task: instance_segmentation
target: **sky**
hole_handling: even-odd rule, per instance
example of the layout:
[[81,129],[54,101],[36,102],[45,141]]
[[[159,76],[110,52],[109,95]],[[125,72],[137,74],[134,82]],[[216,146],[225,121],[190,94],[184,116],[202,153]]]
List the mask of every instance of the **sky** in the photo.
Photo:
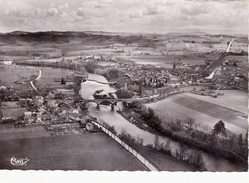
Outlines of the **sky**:
[[135,33],[165,33],[175,31],[206,30],[212,33],[216,32],[248,34],[249,0],[157,0],[0,0],[0,32],[23,31],[88,31],[128,32]]

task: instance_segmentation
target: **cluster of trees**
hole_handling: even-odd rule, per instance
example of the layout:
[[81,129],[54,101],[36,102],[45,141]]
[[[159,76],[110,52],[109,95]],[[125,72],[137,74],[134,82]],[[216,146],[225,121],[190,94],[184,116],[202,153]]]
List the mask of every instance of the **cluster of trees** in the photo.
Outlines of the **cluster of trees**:
[[83,66],[85,67],[85,68],[88,73],[94,73],[95,71],[96,66],[95,62],[89,62]]
[[140,115],[140,117],[147,126],[151,128],[151,132],[165,136],[171,137],[171,138],[176,140],[183,144],[193,146],[204,151],[214,154],[214,155],[224,157],[230,160],[244,165],[246,162],[248,154],[247,150],[248,138],[248,134],[243,138],[243,134],[237,135],[232,133],[228,131],[225,127],[225,123],[221,120],[216,123],[210,133],[202,131],[198,124],[197,124],[193,118],[188,117],[184,119],[166,119],[163,121],[158,117],[152,109],[144,110],[142,109],[142,105],[137,102],[134,102],[124,107],[132,109]]
[[109,70],[104,73],[104,75],[109,81],[112,80],[118,79],[119,75],[119,70],[114,68],[113,68]]
[[85,67],[81,64],[72,62],[73,61],[65,61],[66,60],[62,61],[51,62],[45,61],[16,61],[15,64],[18,65],[26,65],[33,66],[44,67],[61,68],[67,69],[74,70],[83,74],[87,72],[86,71]]
[[[202,156],[200,152],[195,150],[190,150],[185,144],[181,144],[179,148],[174,152],[173,153],[170,147],[170,141],[166,141],[166,143],[159,143],[159,138],[157,134],[155,137],[154,145],[150,144],[151,145],[147,145],[147,147],[151,148],[168,155],[172,157],[174,157],[178,159],[186,162],[196,167],[200,170],[204,170],[206,169]],[[144,140],[138,137],[137,136],[137,140],[124,130],[119,135],[120,140],[121,139],[130,146],[135,149],[136,149],[136,145],[142,145]]]
[[134,137],[133,137],[128,133],[124,130],[122,130],[120,134],[118,136],[119,138],[133,148],[137,147],[135,146],[136,144],[141,145],[143,144],[143,139],[142,139],[138,137],[137,138],[136,140]]
[[102,122],[102,125],[108,130],[114,134],[117,135],[117,131],[116,131],[114,126],[110,126],[108,123],[104,122]]
[[134,93],[130,91],[122,89],[117,90],[115,93],[117,96],[117,97],[122,99],[127,98],[132,98],[134,95]]
[[189,150],[189,149],[185,144],[181,143],[179,149],[177,149],[175,153],[175,157],[180,160],[184,161],[192,165],[193,165],[202,170],[204,170],[206,169],[205,164],[202,157],[201,152],[197,150]]

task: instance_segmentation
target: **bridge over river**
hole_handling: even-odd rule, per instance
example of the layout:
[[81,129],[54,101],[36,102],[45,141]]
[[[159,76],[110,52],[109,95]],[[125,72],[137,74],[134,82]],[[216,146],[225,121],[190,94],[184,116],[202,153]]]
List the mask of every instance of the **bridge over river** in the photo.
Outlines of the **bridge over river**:
[[114,107],[117,103],[118,102],[129,102],[138,101],[147,102],[151,101],[155,99],[162,99],[168,96],[176,94],[186,92],[184,91],[173,91],[175,92],[165,93],[160,93],[152,96],[146,97],[128,98],[119,99],[114,98],[114,99],[109,98],[97,99],[91,99],[83,100],[88,103],[89,102],[93,102],[97,104],[96,108],[99,109],[100,109],[100,105],[110,105],[113,112],[114,108]]
[[118,103],[116,102],[128,102],[139,101],[143,101],[145,102],[151,100],[156,99],[160,96],[159,95],[158,93],[157,95],[154,95],[149,97],[145,97],[139,98],[141,97],[135,98],[131,98],[117,99],[113,98],[115,99],[108,99],[110,98],[104,99],[106,98],[102,99],[92,99],[84,100],[88,103],[89,102],[93,102],[97,104],[97,109],[100,109],[100,105],[110,105],[112,110],[114,110],[114,106]]

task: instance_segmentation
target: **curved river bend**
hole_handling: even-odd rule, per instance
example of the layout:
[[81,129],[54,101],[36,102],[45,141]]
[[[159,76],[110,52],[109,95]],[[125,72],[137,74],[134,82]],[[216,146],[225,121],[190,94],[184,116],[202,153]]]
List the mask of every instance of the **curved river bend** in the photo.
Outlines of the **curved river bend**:
[[[143,139],[143,145],[154,145],[156,135],[141,129],[136,126],[128,121],[115,111],[111,111],[111,106],[105,106],[101,105],[99,110],[96,109],[96,103],[89,103],[89,113],[93,116],[97,118],[99,122],[104,122],[114,127],[118,134],[125,130],[128,133],[135,139],[140,138],[138,139]],[[105,77],[97,74],[89,74],[89,79],[98,81],[99,82],[91,81],[87,81],[81,84],[80,96],[85,99],[93,99],[93,93],[97,90],[103,89],[105,93],[106,92],[114,92],[115,89],[105,84],[97,83],[100,82],[108,82]],[[233,164],[227,160],[223,158],[217,158],[211,155],[201,151],[204,162],[206,167],[208,171],[229,171],[227,172],[236,171],[243,171],[243,168],[239,166]],[[170,138],[159,136],[159,143],[162,143],[166,144],[169,140],[172,152],[175,152],[180,147],[180,143]],[[119,103],[116,108],[122,107]]]

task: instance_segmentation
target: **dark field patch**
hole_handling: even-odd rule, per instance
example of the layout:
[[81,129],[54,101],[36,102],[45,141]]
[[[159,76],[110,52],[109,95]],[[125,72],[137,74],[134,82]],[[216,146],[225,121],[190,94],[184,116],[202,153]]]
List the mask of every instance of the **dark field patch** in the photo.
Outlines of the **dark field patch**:
[[[49,136],[36,137],[22,138],[18,135],[16,139],[0,140],[0,169],[10,169],[33,170],[108,170],[106,171],[123,170],[133,171],[140,170],[147,170],[140,162],[121,146],[105,134],[101,132],[93,133],[76,135],[58,136],[53,137]],[[12,157],[19,158],[28,158],[31,160],[24,166],[14,166],[7,160]],[[23,134],[25,130],[21,130]]]

